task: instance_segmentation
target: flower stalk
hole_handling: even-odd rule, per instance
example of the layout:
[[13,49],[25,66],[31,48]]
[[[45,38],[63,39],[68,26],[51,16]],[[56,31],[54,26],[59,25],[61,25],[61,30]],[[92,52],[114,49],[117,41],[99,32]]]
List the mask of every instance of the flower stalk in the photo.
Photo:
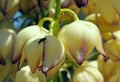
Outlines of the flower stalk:
[[54,19],[55,21],[53,29],[53,35],[56,36],[57,36],[57,35],[59,31],[59,22],[61,11],[60,12],[61,7],[60,0],[56,0],[56,7]]

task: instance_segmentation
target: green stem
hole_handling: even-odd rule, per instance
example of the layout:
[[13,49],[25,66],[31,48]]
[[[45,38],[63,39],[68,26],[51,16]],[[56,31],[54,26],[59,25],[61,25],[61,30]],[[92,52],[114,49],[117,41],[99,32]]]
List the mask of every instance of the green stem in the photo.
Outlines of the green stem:
[[60,82],[64,82],[63,81],[62,73],[60,72],[58,72],[59,77],[60,81]]
[[69,9],[63,8],[65,9],[61,9],[61,13],[68,13],[72,15],[75,21],[79,20],[79,19],[75,12]]
[[99,54],[99,52],[95,51],[97,52],[95,52],[87,57],[86,60],[92,60],[96,59],[96,58]]
[[56,0],[56,8],[55,12],[56,10],[55,14],[55,18],[54,16],[55,20],[58,20],[60,17],[61,12],[60,14],[61,5],[60,0]]
[[45,21],[49,21],[51,23],[49,27],[49,34],[53,34],[53,29],[52,31],[53,27],[54,21],[52,18],[48,17],[45,17],[41,19],[38,25],[42,30],[43,26],[43,25]]
[[53,29],[55,22],[54,20],[53,23],[52,21],[50,25],[49,28],[50,26],[49,33],[49,34],[53,35],[53,31],[54,33]]
[[60,0],[56,0],[56,7],[54,20],[55,20],[53,31],[54,36],[57,36],[57,34],[59,31],[59,21],[61,12],[60,9],[61,9],[61,5]]
[[60,0],[56,0],[56,8],[55,12],[56,10],[54,19],[55,21],[53,31],[54,36],[57,36],[58,33],[60,28],[59,26],[59,22],[61,14],[62,13],[66,12],[67,13],[71,14],[73,17],[75,21],[79,20],[79,19],[75,12],[69,9],[61,9],[61,5]]
[[45,21],[53,22],[53,19],[49,17],[44,17],[46,18],[42,18],[39,23],[40,24],[38,24],[40,28],[42,28]]

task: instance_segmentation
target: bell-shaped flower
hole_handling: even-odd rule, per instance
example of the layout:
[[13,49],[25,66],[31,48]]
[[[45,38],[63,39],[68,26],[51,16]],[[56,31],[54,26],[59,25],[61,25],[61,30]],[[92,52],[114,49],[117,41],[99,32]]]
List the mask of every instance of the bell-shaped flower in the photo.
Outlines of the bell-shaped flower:
[[110,58],[114,61],[120,61],[120,31],[117,31],[112,33],[113,37],[114,38],[112,38],[106,42],[105,41],[104,47],[106,52]]
[[[95,13],[99,13],[97,12],[101,13],[102,16],[105,20],[106,21],[109,23],[113,23],[117,21],[116,16],[117,18],[117,13],[120,7],[119,7],[117,3],[117,6],[115,3],[119,2],[118,3],[120,2],[119,0],[115,1],[117,0],[104,0],[106,1],[102,0],[89,0],[88,3],[87,7],[83,9],[83,12],[85,12],[85,14],[90,15],[88,14]],[[115,9],[115,7],[118,7],[118,8]],[[113,6],[114,3],[115,6]],[[107,11],[108,10],[110,11]]]
[[13,55],[12,53],[13,56],[12,57],[13,63],[16,63],[17,61],[21,56],[21,55],[22,51],[21,53],[24,43],[25,44],[27,40],[34,36],[39,35],[41,37],[45,36],[45,35],[48,31],[44,29],[39,29],[41,28],[37,25],[35,25],[33,26],[27,27],[23,29],[16,35],[13,47]]
[[114,32],[118,30],[120,30],[120,28],[119,21],[113,22],[115,23],[110,23],[106,21],[100,13],[94,14],[96,13],[93,13],[89,15],[84,19],[87,21],[89,21],[97,25],[100,30],[100,31],[102,34],[103,35],[105,33],[110,32]]
[[[119,64],[120,62],[117,62],[113,61],[110,59],[106,61],[104,61],[104,58],[100,55],[99,55],[97,60],[98,62],[98,68],[100,72],[101,72],[104,78],[105,82],[108,82],[109,80],[110,79],[115,75],[120,73],[120,65]],[[112,82],[117,82],[115,81],[114,81]],[[109,69],[108,70],[108,68],[109,68]]]
[[[30,67],[30,69],[32,73],[35,73],[38,68],[40,70],[47,75],[47,78],[53,77],[56,72],[57,72],[59,68],[62,64],[65,59],[64,51],[64,47],[62,43],[63,42],[61,42],[49,32],[49,31],[42,27],[37,26],[39,25],[33,25],[35,26],[30,26],[23,29],[18,33],[15,39],[14,45],[13,48],[13,53],[12,60],[13,58],[13,63],[15,63],[19,60],[18,68],[21,69],[21,68],[24,64],[24,63],[26,59],[28,64]],[[54,72],[51,75],[51,73],[53,70]]]
[[1,28],[0,31],[0,62],[1,64],[5,64],[5,61],[8,56],[11,55],[13,43],[16,33],[14,30],[6,28]]
[[90,22],[80,20],[76,20],[78,21],[75,21],[67,25],[63,26],[58,34],[58,38],[64,45],[66,49],[72,56],[78,64],[81,64],[85,59],[92,51],[94,48],[94,47],[98,48],[96,49],[105,56],[108,57],[105,52],[103,48],[101,36],[99,30],[96,25]]

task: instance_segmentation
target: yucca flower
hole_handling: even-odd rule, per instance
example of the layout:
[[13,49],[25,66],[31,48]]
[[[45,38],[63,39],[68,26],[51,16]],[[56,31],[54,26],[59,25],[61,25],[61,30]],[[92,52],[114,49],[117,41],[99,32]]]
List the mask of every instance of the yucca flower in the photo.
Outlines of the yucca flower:
[[[100,54],[98,57],[98,68],[99,70],[102,74],[105,80],[105,82],[107,82],[115,75],[120,73],[120,68],[119,64],[120,62],[117,62],[113,61],[110,59],[106,61],[104,61],[104,59]],[[117,81],[112,81],[115,82]],[[108,68],[109,68],[109,69],[108,70]]]
[[[12,57],[13,63],[17,63],[15,62],[19,61],[18,64],[18,68],[19,70],[24,66],[25,62],[26,59],[32,73],[35,73],[38,68],[39,70],[44,71],[42,72],[46,74],[47,78],[49,78],[53,76],[54,76],[54,75],[62,64],[64,62],[65,58],[64,51],[64,47],[62,43],[63,42],[61,42],[49,32],[49,31],[42,27],[40,27],[37,25],[32,25],[34,26],[30,26],[23,29],[19,32],[18,33],[16,36],[14,43],[13,49],[13,53]],[[54,71],[53,72],[53,73],[50,72]]]
[[84,19],[87,21],[89,21],[97,25],[100,30],[100,31],[102,34],[110,32],[114,32],[118,30],[120,30],[120,28],[119,21],[115,23],[110,23],[105,20],[101,13],[96,13],[98,14],[93,13],[89,15]]
[[12,52],[12,49],[13,43],[16,33],[14,30],[7,28],[1,28],[0,31],[0,62],[1,64],[5,64],[5,62],[8,56],[9,58]]
[[117,32],[113,32],[112,35],[113,37],[109,40],[105,42],[104,47],[106,51],[106,52],[113,61],[120,61],[120,52],[119,54],[120,47],[119,49],[120,43],[120,38],[119,34],[120,36],[120,31],[115,31]]
[[95,67],[90,65],[87,64],[89,63],[84,64],[84,62],[81,66],[75,69],[74,70],[73,78],[73,82],[104,82],[103,76],[102,75],[99,70]]
[[63,26],[58,34],[58,38],[64,45],[67,51],[71,54],[74,59],[78,64],[82,64],[82,63],[86,58],[92,51],[96,46],[97,50],[105,56],[107,57],[106,53],[105,53],[103,48],[102,45],[103,45],[102,42],[101,36],[99,30],[96,25],[90,22],[78,20],[79,21],[75,21],[67,25]]
[[38,70],[34,73],[32,73],[29,67],[30,66],[24,66],[24,68],[23,66],[21,70],[17,72],[15,79],[15,82],[22,82],[20,81],[25,82],[47,82],[47,80],[45,74],[41,73],[43,72]]

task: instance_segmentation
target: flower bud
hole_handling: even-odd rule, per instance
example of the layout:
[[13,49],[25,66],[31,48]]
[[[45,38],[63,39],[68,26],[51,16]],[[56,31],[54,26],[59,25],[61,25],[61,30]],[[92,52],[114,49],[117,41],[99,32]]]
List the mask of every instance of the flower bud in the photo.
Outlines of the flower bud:
[[37,71],[34,73],[32,73],[29,67],[30,66],[24,66],[21,70],[17,72],[15,79],[15,82],[47,82],[46,76],[42,73],[42,71],[35,70]]
[[88,0],[73,0],[77,6],[77,7],[81,8],[86,6],[88,4]]
[[98,61],[96,60],[92,61],[89,61],[88,64],[90,66],[92,66],[96,68],[97,70],[98,68]]
[[81,65],[80,67],[74,70],[75,71],[73,77],[73,82],[104,82],[103,76],[102,75],[99,71],[99,70],[92,66],[87,65],[83,66],[85,65]]

